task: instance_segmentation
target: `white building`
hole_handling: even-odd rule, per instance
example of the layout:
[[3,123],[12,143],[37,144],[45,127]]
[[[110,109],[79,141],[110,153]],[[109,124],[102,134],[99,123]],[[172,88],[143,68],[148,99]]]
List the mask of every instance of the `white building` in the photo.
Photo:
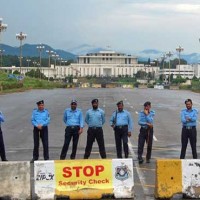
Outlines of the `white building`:
[[194,64],[192,65],[194,69],[194,73],[197,78],[200,78],[200,63],[196,64]]
[[[138,58],[134,56],[128,55],[122,53],[118,53],[114,51],[101,51],[97,53],[90,53],[84,56],[78,56],[78,60],[77,63],[73,63],[67,66],[57,66],[51,65],[51,67],[43,67],[39,68],[43,74],[47,77],[51,77],[61,79],[71,75],[79,77],[93,76],[100,77],[110,76],[113,77],[118,77],[119,75],[124,76],[129,76],[133,77],[138,71],[144,71],[147,73],[152,72],[157,78],[159,74],[159,67],[151,66],[144,66],[144,64],[138,64]],[[21,73],[24,74],[32,69],[37,69],[37,67],[21,67]],[[7,69],[12,71],[12,74],[16,70],[20,71],[20,67],[4,67],[0,69]]]
[[120,75],[124,76],[129,75],[127,76],[132,76],[137,72],[136,68],[144,65],[138,64],[138,60],[136,56],[126,55],[122,53],[118,53],[114,51],[101,51],[97,53],[90,53],[86,55],[78,57],[78,62],[70,65],[75,70],[74,74],[78,73],[78,76],[84,77],[87,76],[94,76],[94,75],[98,77],[108,76],[117,77]]
[[191,65],[178,65],[177,64],[176,69],[160,69],[159,75],[164,75],[165,77],[169,77],[169,75],[173,74],[174,79],[175,78],[180,75],[183,78],[187,78],[192,79],[194,77],[195,73],[194,67]]

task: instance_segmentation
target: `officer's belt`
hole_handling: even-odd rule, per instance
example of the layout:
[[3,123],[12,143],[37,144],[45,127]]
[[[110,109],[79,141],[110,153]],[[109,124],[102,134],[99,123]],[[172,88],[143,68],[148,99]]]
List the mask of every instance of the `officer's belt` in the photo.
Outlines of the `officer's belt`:
[[141,126],[142,129],[148,129],[150,127],[146,126]]
[[66,127],[72,129],[79,128],[80,128],[80,126],[76,125],[78,126],[68,126]]
[[102,129],[102,127],[98,127],[92,126],[94,127],[89,127],[89,129]]
[[196,128],[196,126],[183,126],[183,128],[188,129],[188,130]]
[[127,125],[118,125],[120,126],[115,126],[115,128],[122,129],[123,128],[127,128],[129,126]]

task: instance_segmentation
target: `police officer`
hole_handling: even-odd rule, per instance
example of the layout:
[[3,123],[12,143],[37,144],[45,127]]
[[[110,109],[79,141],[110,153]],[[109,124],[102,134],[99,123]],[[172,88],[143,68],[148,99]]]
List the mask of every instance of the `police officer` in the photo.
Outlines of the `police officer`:
[[2,161],[9,161],[6,159],[5,148],[4,143],[2,130],[1,127],[1,123],[4,122],[5,119],[3,114],[0,110],[0,154]]
[[48,139],[48,125],[50,122],[50,118],[48,110],[44,108],[44,101],[42,100],[36,103],[38,107],[38,108],[33,110],[32,115],[32,119],[31,117],[32,124],[34,127],[33,132],[34,146],[33,155],[33,159],[30,161],[33,162],[39,159],[39,139],[41,138],[43,146],[44,152],[43,151],[44,160],[49,160],[49,156]]
[[117,158],[122,158],[122,142],[125,156],[125,158],[128,158],[129,153],[128,144],[128,137],[132,136],[131,135],[131,131],[133,130],[133,121],[130,114],[127,110],[124,110],[124,106],[123,101],[120,101],[116,104],[118,108],[115,112],[114,111],[110,119],[110,124],[113,129],[114,129],[115,137],[116,148],[117,154]]
[[77,109],[77,102],[76,100],[72,100],[71,103],[71,108],[67,108],[64,113],[63,120],[66,125],[65,134],[65,138],[63,147],[61,152],[60,159],[63,160],[65,159],[68,149],[71,139],[73,138],[72,152],[70,158],[75,160],[77,148],[79,137],[79,136],[83,131],[84,122],[83,121],[83,115],[81,110],[79,109]]
[[91,153],[92,147],[95,140],[95,138],[97,142],[99,147],[99,152],[102,158],[106,158],[106,154],[104,142],[103,130],[102,127],[105,122],[105,114],[103,110],[99,108],[98,107],[98,99],[93,99],[91,103],[92,103],[92,108],[87,111],[86,114],[85,121],[88,125],[87,136],[87,142],[85,150],[84,159],[88,159]]
[[181,111],[182,132],[181,139],[182,146],[181,150],[180,159],[184,159],[188,142],[188,138],[189,139],[192,150],[193,159],[197,159],[197,152],[196,148],[197,136],[196,124],[198,113],[198,112],[196,109],[192,108],[192,100],[190,99],[188,99],[185,102],[186,108]]
[[151,158],[152,145],[153,141],[153,124],[155,113],[155,111],[152,111],[151,108],[151,102],[148,101],[144,103],[144,110],[139,113],[139,115],[138,124],[141,126],[139,135],[138,144],[138,156],[139,164],[142,164],[143,162],[142,153],[143,155],[144,144],[146,140],[147,146],[147,151],[146,158],[146,162],[149,163]]

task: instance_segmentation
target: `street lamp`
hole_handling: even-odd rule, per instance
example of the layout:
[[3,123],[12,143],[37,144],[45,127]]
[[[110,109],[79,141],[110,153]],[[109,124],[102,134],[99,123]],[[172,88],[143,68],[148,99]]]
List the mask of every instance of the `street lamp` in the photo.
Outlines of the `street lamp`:
[[29,66],[29,64],[31,60],[29,59],[26,60],[28,64],[28,68]]
[[3,54],[5,50],[1,49],[0,50],[1,62],[1,67],[3,67]]
[[170,70],[171,66],[170,68],[170,57],[174,54],[170,51],[166,53],[166,56],[169,57],[169,86],[170,84],[170,74],[171,76]]
[[36,47],[38,49],[40,58],[40,80],[41,78],[41,57],[42,51],[45,47],[40,44],[40,45]]
[[65,64],[63,65],[66,65],[68,61],[66,60],[60,61]]
[[163,73],[162,78],[162,84],[164,80],[164,62],[166,58],[166,54],[163,54],[163,56],[161,56],[161,59],[163,63],[162,66]]
[[177,53],[178,51],[179,57],[179,78],[180,76],[180,53],[185,50],[179,45],[176,49]]
[[54,51],[48,50],[46,50],[46,54],[47,52],[49,56],[49,65],[48,63],[49,69],[51,67],[50,64],[51,66],[50,62],[52,54],[53,56]]
[[58,58],[58,59],[60,62],[60,67],[63,59],[63,58]]
[[25,38],[26,40],[27,34],[25,34],[21,32],[18,34],[16,34],[16,39],[20,40],[20,76],[21,74],[22,60],[22,42]]
[[56,60],[59,56],[58,53],[57,55],[55,51],[54,54],[51,56],[54,57],[55,64],[54,69],[56,66]]
[[6,31],[7,27],[7,24],[3,24],[3,22],[2,24],[3,18],[0,18],[0,46],[1,60],[1,68],[2,66],[2,56],[4,51],[5,50],[1,49],[1,33],[5,31]]

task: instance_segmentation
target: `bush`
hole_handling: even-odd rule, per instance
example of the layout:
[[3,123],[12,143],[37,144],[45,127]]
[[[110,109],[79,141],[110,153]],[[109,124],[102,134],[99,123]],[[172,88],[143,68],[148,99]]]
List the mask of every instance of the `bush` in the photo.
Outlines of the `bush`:
[[148,84],[147,87],[150,88],[154,88],[154,85],[152,84]]
[[19,88],[23,88],[23,83],[21,82],[4,82],[0,85],[2,85],[2,89],[5,90]]
[[189,90],[193,87],[190,85],[181,85],[180,84],[179,89],[188,90]]

